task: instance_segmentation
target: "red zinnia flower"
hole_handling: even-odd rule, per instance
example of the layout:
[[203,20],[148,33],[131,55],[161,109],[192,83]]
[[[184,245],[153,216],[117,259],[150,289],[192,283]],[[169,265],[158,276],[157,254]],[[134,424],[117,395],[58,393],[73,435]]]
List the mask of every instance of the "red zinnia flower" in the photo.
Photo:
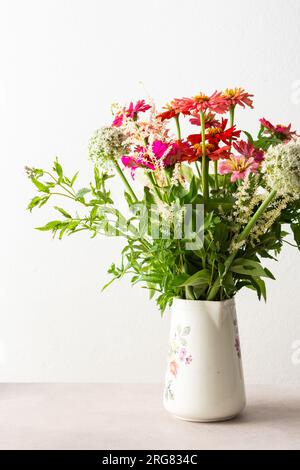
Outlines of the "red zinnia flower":
[[203,112],[207,111],[207,110],[221,114],[225,113],[229,108],[227,100],[223,97],[222,93],[216,91],[210,96],[200,93],[193,97],[194,102],[194,106],[193,108]]
[[[211,141],[205,144],[205,155],[212,160],[216,160],[228,158],[230,155],[230,145],[226,145],[222,147],[219,147],[219,143]],[[196,134],[188,136],[188,140],[193,146],[196,154],[198,158],[201,158],[203,153],[202,148],[201,137],[199,134]]]
[[173,145],[174,151],[176,150],[177,163],[178,161],[182,162],[185,161],[192,162],[196,161],[198,157],[197,156],[194,147],[189,144],[189,142],[185,141],[181,141],[177,140]]
[[253,100],[250,98],[254,96],[254,95],[247,93],[244,89],[239,87],[238,89],[237,87],[232,89],[228,89],[228,88],[223,91],[222,95],[227,102],[229,106],[229,107],[239,105],[245,108],[245,104],[246,105],[250,107],[253,108]]
[[236,130],[236,129],[235,125],[227,129],[226,130],[226,126],[228,121],[227,119],[222,119],[222,120],[218,127],[211,127],[207,129],[206,137],[209,142],[212,143],[217,143],[217,144],[221,141],[227,145],[229,145],[230,144],[232,140],[234,140],[240,136],[240,130]]
[[162,108],[167,110],[165,111],[164,111],[158,115],[157,114],[157,118],[163,121],[167,119],[170,119],[176,116],[180,113],[180,111],[172,106],[172,101],[171,104],[165,104],[167,105]]
[[[219,123],[219,127],[211,127],[206,130],[205,139],[207,142],[206,146],[207,154],[210,158],[215,160],[219,158],[227,158],[223,155],[229,156],[228,150],[230,149],[230,142],[240,136],[240,131],[236,130],[235,125],[227,129],[226,130],[227,120],[223,118],[221,123]],[[202,143],[202,137],[199,133],[197,134],[193,134],[188,136],[188,140],[193,146],[197,145],[197,152],[199,156],[202,156],[201,141]],[[226,145],[220,149],[219,146],[222,141]]]
[[[220,125],[220,121],[216,119],[215,114],[210,112],[207,112],[205,118],[205,126],[206,128],[213,127],[219,127]],[[198,112],[193,112],[191,113],[192,117],[190,119],[190,123],[194,125],[200,126],[201,124],[200,120],[200,116]]]

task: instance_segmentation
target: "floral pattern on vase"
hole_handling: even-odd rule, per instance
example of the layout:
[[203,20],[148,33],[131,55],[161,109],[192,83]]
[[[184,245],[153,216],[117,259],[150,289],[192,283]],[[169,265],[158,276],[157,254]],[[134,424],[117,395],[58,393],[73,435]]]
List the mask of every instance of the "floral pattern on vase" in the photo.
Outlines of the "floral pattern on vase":
[[237,319],[235,318],[233,322],[235,333],[235,337],[234,344],[237,355],[240,360],[241,358],[241,351],[239,335]]
[[170,342],[170,345],[168,353],[168,363],[167,378],[165,390],[165,395],[166,399],[174,400],[175,396],[174,391],[174,383],[182,366],[187,366],[191,364],[192,360],[192,356],[189,352],[188,347],[188,343],[187,338],[190,334],[191,330],[190,326],[183,327],[180,325],[178,325]]

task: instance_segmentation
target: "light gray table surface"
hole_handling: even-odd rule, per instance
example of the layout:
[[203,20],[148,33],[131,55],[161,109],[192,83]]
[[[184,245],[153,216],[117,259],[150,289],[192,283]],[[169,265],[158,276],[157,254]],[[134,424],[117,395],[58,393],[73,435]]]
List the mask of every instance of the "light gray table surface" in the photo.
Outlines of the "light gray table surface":
[[134,384],[0,384],[0,449],[100,449],[105,450],[124,449],[177,449],[181,450],[188,449],[200,450],[207,449],[300,449],[300,387],[247,386],[248,406],[242,415],[233,420],[220,423],[194,423],[178,420],[168,415],[162,407],[162,387],[158,385]]

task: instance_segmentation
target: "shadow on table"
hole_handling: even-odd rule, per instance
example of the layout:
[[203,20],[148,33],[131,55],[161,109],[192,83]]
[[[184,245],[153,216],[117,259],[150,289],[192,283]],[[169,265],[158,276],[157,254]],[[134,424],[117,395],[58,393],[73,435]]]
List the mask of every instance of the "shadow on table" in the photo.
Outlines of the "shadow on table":
[[253,404],[249,403],[243,413],[232,420],[235,424],[242,423],[256,423],[263,422],[267,423],[271,422],[279,424],[282,422],[292,424],[298,424],[300,427],[300,398],[293,398],[287,400],[283,402],[278,401],[278,403],[268,403],[267,401],[264,403]]

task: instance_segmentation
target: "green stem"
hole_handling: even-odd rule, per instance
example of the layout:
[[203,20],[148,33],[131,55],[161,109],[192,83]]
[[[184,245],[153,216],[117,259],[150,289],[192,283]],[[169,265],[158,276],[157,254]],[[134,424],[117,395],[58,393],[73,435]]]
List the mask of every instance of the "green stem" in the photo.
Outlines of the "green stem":
[[218,161],[214,161],[214,171],[215,181],[216,189],[219,190],[218,172]]
[[67,194],[56,192],[50,192],[50,195],[56,195],[66,197],[71,199],[73,200],[76,198],[73,196],[71,196]]
[[246,239],[250,233],[250,232],[255,224],[259,218],[267,208],[275,197],[277,193],[277,189],[273,189],[262,203],[250,220],[237,239],[237,243],[238,243]]
[[153,172],[146,172],[146,174],[150,182],[153,189],[157,196],[160,200],[163,200],[161,195],[160,192],[157,187],[156,182],[152,173]]
[[234,123],[234,117],[235,105],[232,105],[230,108],[229,112],[230,116],[230,127],[233,127]]
[[197,161],[196,160],[195,164],[198,175],[201,181],[201,172]]
[[62,187],[61,188],[72,196],[74,197],[75,195],[73,188],[71,192],[68,188],[67,188],[61,183],[49,172],[45,171],[44,174],[46,174],[52,178],[58,186]]
[[134,199],[135,202],[138,202],[138,199],[130,185],[128,181],[120,167],[117,161],[115,161],[115,166],[118,173],[133,199]]
[[178,137],[178,140],[181,140],[181,132],[179,119],[179,115],[177,115],[174,117],[176,124],[177,133]]
[[202,110],[201,112],[200,110],[201,133],[202,139],[202,183],[203,193],[204,203],[205,201],[206,203],[209,198],[209,183],[208,179],[209,167],[209,163],[207,159],[206,153],[205,140],[205,114]]
[[[233,127],[234,123],[235,105],[232,105],[229,110],[229,127]],[[230,175],[224,175],[223,180],[223,184],[224,188],[226,187],[229,181]],[[229,152],[231,152],[232,142],[232,137],[229,142],[230,144]]]
[[[275,197],[277,193],[276,188],[270,192],[268,196],[263,202],[252,217],[246,226],[243,230],[238,237],[236,242],[237,244],[243,241],[247,238],[251,231],[253,227],[259,218],[267,208]],[[217,278],[210,291],[207,300],[214,300],[215,296],[216,296],[220,286],[219,279]],[[239,249],[235,249],[227,259],[225,263],[225,269],[223,275],[224,278],[229,269]]]

